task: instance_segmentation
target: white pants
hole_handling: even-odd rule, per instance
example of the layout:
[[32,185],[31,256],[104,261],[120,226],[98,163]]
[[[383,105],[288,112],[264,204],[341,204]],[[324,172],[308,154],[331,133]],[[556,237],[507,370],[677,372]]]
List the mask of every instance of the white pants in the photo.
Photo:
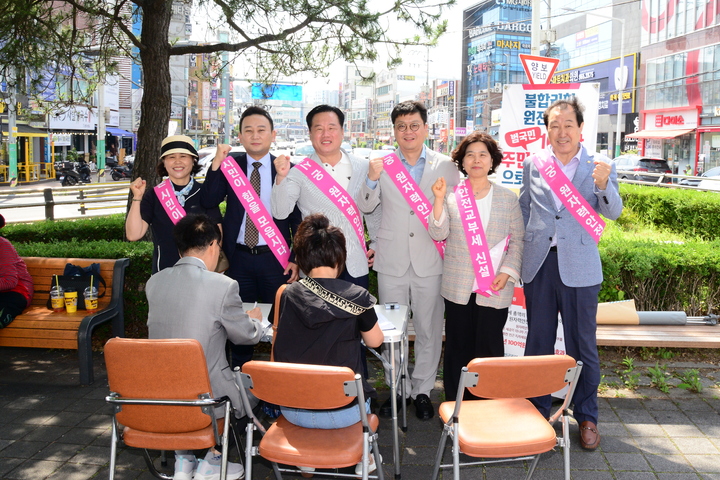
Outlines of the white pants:
[[[415,357],[414,368],[410,374],[411,382],[406,379],[405,389],[413,399],[419,394],[429,395],[435,384],[442,347],[442,333],[444,318],[444,301],[440,294],[442,274],[426,277],[418,277],[411,265],[403,276],[399,277],[378,273],[378,286],[380,303],[393,302],[409,306],[415,331],[414,353]],[[383,354],[386,359],[389,354],[389,349],[384,347]],[[399,366],[399,350],[395,359]],[[404,350],[409,353],[407,343]]]

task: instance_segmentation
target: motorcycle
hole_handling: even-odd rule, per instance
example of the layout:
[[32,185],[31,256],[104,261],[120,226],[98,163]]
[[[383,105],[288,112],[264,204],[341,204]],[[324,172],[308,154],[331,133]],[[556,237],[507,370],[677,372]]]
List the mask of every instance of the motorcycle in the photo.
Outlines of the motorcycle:
[[127,162],[123,165],[118,165],[111,167],[111,176],[114,181],[117,181],[123,179],[131,179],[132,175],[133,162]]
[[62,186],[73,186],[82,183],[91,183],[91,171],[86,162],[84,161],[80,161],[76,163],[64,161],[66,162],[58,162],[60,165],[56,164],[57,178],[61,183]]

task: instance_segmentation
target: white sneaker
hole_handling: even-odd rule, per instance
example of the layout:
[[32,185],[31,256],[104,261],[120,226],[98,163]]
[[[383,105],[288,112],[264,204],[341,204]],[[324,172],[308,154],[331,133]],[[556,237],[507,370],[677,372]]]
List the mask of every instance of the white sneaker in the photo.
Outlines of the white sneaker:
[[[377,469],[377,467],[375,463],[374,455],[371,453],[369,456],[368,470],[368,474],[372,473],[373,472]],[[358,476],[362,476],[362,462],[361,462],[356,465],[355,474]],[[380,461],[382,461],[382,457],[380,455]]]
[[299,466],[297,467],[301,472],[301,476],[305,478],[311,478],[314,476],[315,468],[313,467],[307,467]]
[[[221,454],[215,455],[209,449],[205,459],[199,460],[194,480],[219,480],[221,471]],[[243,465],[236,463],[228,462],[227,467],[227,480],[238,480],[244,478],[244,469]]]
[[198,462],[195,455],[179,455],[175,454],[175,472],[173,478],[175,480],[192,480],[198,464]]

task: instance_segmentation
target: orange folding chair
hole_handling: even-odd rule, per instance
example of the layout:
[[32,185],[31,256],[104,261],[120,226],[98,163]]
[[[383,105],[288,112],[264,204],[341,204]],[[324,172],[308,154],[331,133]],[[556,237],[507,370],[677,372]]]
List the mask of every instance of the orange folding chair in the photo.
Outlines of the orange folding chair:
[[[252,478],[252,456],[259,455],[272,463],[276,479],[282,480],[281,472],[303,473],[296,468],[280,468],[278,464],[321,469],[337,469],[352,466],[362,462],[362,478],[384,478],[377,440],[378,417],[365,412],[365,400],[360,376],[347,367],[340,367],[276,362],[250,361],[243,365],[242,373],[236,372],[237,383],[242,386],[241,392],[246,411],[250,413],[248,392],[266,402],[288,407],[315,410],[333,409],[347,406],[355,397],[360,405],[361,421],[349,427],[333,430],[303,428],[288,422],[282,415],[266,430],[251,412],[246,427],[246,456],[245,467],[247,478]],[[371,448],[377,468],[377,476],[368,476],[369,457]],[[261,433],[262,437],[257,447],[253,447],[253,433],[256,429]],[[332,472],[315,471],[314,475],[336,475]]]
[[[563,447],[565,480],[570,480],[570,449],[568,408],[583,364],[566,355],[547,355],[542,356],[478,358],[463,367],[456,401],[450,401],[440,404],[439,415],[444,423],[433,472],[432,480],[437,480],[440,468],[452,467],[455,480],[460,480],[459,466],[464,466],[526,460],[532,460],[526,479],[531,478],[542,453],[549,451],[558,446]],[[568,391],[560,409],[548,419],[544,418],[527,398],[550,394],[561,390],[567,386]],[[447,439],[450,435],[453,441],[452,453],[453,463],[449,465],[441,465]],[[460,463],[460,453],[483,460],[475,462]],[[462,400],[465,388],[474,395],[485,400]],[[552,425],[560,418],[562,427],[562,437],[558,437]]]
[[[231,425],[232,406],[228,397],[213,398],[205,357],[201,344],[196,339],[136,339],[112,338],[106,343],[104,352],[106,363],[110,393],[105,400],[114,407],[112,429],[110,469],[109,479],[114,478],[118,442],[123,441],[127,446],[143,449],[144,457],[151,472],[157,478],[170,480],[174,477],[158,472],[147,450],[197,450],[222,445],[221,480],[226,478],[227,468],[229,429],[224,425]],[[218,406],[224,408],[224,418],[216,419],[215,410]],[[123,426],[121,433],[119,425]]]

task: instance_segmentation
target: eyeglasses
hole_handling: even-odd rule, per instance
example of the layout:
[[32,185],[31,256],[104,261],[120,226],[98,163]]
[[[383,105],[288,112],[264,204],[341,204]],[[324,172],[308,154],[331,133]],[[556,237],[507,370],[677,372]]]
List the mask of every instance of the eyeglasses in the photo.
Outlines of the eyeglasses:
[[405,132],[408,128],[412,131],[414,132],[419,130],[422,125],[423,124],[417,123],[406,124],[404,123],[400,123],[395,125],[395,128],[400,132]]

